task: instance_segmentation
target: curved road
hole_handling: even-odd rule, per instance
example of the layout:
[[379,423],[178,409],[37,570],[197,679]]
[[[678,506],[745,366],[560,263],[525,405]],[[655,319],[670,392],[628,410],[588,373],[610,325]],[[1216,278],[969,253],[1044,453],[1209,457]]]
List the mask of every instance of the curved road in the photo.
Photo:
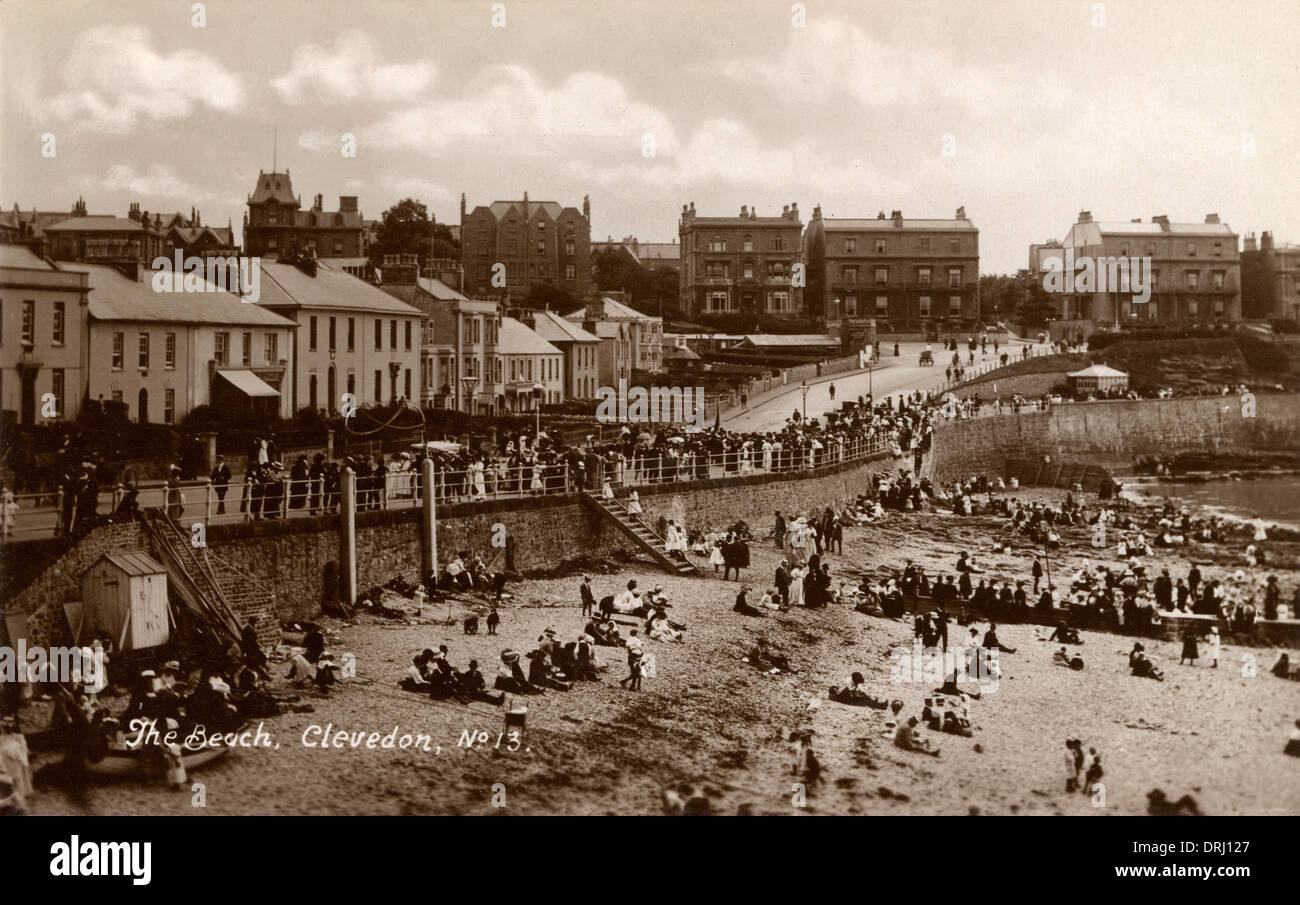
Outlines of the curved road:
[[[821,417],[825,412],[838,409],[843,401],[855,400],[873,390],[877,401],[886,396],[941,389],[945,382],[945,370],[951,362],[952,351],[946,351],[937,343],[931,343],[935,360],[933,367],[919,367],[919,356],[927,344],[919,342],[900,343],[900,354],[895,358],[892,345],[881,344],[881,359],[871,372],[847,372],[811,385],[807,397],[807,413],[810,418]],[[801,393],[796,385],[787,392],[724,420],[723,424],[727,429],[743,432],[779,431],[794,411],[802,409]],[[999,345],[999,352],[1009,352],[1009,362],[1019,360],[1025,341],[1014,340]],[[996,359],[990,342],[986,356],[975,351],[975,366],[989,364]],[[963,364],[967,364],[969,352],[964,342],[958,344]],[[1029,343],[1041,352],[1045,344]],[[832,384],[836,391],[834,401],[829,397]]]

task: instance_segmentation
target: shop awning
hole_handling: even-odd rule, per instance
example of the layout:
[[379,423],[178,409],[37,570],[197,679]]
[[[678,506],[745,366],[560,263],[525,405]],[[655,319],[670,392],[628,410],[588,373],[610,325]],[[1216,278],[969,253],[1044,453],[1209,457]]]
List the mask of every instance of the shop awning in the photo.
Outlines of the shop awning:
[[217,373],[246,396],[253,397],[279,397],[279,392],[264,381],[250,370],[222,370]]

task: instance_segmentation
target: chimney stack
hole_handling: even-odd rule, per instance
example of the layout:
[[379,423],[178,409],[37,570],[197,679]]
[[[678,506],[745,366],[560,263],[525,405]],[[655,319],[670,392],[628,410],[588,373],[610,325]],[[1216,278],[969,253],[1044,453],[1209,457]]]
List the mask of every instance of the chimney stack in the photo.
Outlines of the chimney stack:
[[964,206],[959,206],[956,211],[956,215],[955,219],[962,220],[968,220]]
[[1248,252],[1253,252],[1257,250],[1256,238],[1254,233],[1247,233],[1243,240],[1243,251]]
[[1092,216],[1090,211],[1082,210],[1079,213],[1077,220],[1078,223],[1092,223]]
[[1212,224],[1220,224],[1220,216],[1216,213],[1208,213],[1205,218],[1205,224],[1209,225]]
[[1160,225],[1163,232],[1168,232],[1170,229],[1169,219],[1167,215],[1157,215],[1152,217],[1152,222]]
[[748,209],[746,205],[742,205],[740,209],[740,218],[748,218]]

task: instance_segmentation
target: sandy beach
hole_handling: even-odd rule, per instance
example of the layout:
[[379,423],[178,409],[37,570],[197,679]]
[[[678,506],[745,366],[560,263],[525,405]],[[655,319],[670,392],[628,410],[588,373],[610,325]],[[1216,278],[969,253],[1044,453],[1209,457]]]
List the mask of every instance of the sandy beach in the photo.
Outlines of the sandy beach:
[[[626,670],[621,649],[597,648],[609,668],[598,681],[528,699],[527,727],[517,742],[505,734],[501,709],[431,700],[396,687],[413,653],[445,643],[457,668],[474,657],[490,683],[503,647],[528,651],[547,627],[569,641],[581,630],[577,575],[515,584],[497,636],[461,634],[460,619],[487,606],[457,602],[427,607],[415,625],[363,613],[350,623],[325,618],[331,651],[355,654],[356,677],[328,696],[301,693],[312,713],[285,713],[264,721],[272,745],[240,749],[190,775],[205,786],[206,807],[195,808],[192,793],[134,780],[94,785],[84,805],[55,789],[38,789],[32,812],[124,814],[661,814],[663,788],[685,782],[703,787],[715,813],[938,814],[1143,814],[1149,790],[1161,787],[1173,800],[1190,793],[1208,814],[1300,814],[1300,763],[1281,751],[1300,709],[1298,687],[1267,672],[1278,651],[1225,644],[1219,668],[1179,666],[1176,642],[1146,641],[1147,649],[1166,672],[1165,683],[1129,676],[1126,657],[1133,638],[1083,630],[1084,672],[1054,666],[1046,628],[1030,625],[999,626],[999,637],[1017,653],[1003,655],[1001,683],[972,704],[973,738],[931,734],[943,750],[938,758],[899,749],[883,733],[886,712],[826,701],[827,688],[859,669],[873,694],[905,701],[903,716],[919,715],[931,682],[891,682],[891,650],[912,644],[910,623],[858,614],[844,605],[750,617],[731,612],[738,583],[667,576],[647,562],[593,577],[598,598],[635,578],[643,590],[663,583],[676,620],[687,624],[686,644],[647,643],[659,667],[639,693],[617,685]],[[968,550],[988,566],[987,577],[1028,578],[1032,551],[1019,543],[1006,555],[991,555],[990,537],[1005,532],[1003,518],[891,513],[882,526],[846,529],[844,555],[828,557],[836,583],[914,558],[934,574],[950,573],[959,551]],[[1074,735],[1103,754],[1105,806],[1064,790],[1063,741]],[[825,772],[801,809],[793,805],[790,730],[810,727]],[[798,672],[769,676],[741,660],[760,635],[783,647]],[[1071,572],[1093,553],[1082,529],[1065,529],[1063,550],[1049,561],[1054,573]],[[780,560],[770,543],[755,543],[746,582],[760,594]],[[1299,544],[1268,544],[1274,568],[1289,596]],[[1236,547],[1196,545],[1195,558],[1238,568]],[[1185,574],[1187,554],[1147,557],[1148,573]],[[427,735],[430,750],[382,747],[389,735]],[[948,632],[954,645],[967,635],[954,619]],[[1020,492],[1019,497],[1054,498],[1052,491]],[[1247,656],[1259,666],[1253,676],[1243,674]]]

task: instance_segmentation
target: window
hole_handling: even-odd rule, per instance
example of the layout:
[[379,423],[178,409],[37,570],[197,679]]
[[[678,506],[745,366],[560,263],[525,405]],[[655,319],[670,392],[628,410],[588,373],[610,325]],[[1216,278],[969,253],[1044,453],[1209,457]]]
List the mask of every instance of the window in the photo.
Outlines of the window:
[[879,317],[886,317],[888,314],[888,297],[883,295],[877,295],[875,301],[875,305],[876,315]]
[[546,240],[542,238],[537,239],[535,244],[536,250],[536,254],[541,255],[546,255]]
[[1197,246],[1195,242],[1190,241],[1187,242],[1186,251],[1188,257],[1195,257],[1197,254]]
[[343,242],[341,238],[335,238],[333,242],[333,250],[335,254],[341,254],[343,251]]
[[253,351],[252,347],[253,341],[251,332],[244,332],[241,337],[242,359],[242,363],[246,366],[251,366]]
[[565,279],[572,282],[576,277],[575,265],[571,264],[565,264]]
[[931,314],[931,296],[920,296],[919,301],[920,317],[929,317]]
[[313,315],[309,317],[309,351],[317,351],[317,317]]
[[1160,271],[1157,269],[1153,269],[1151,273],[1150,288],[1154,290],[1159,284],[1159,279]]
[[1199,311],[1198,300],[1192,299],[1188,301],[1188,316],[1191,318],[1197,318]]
[[1185,276],[1185,284],[1187,289],[1191,291],[1196,291],[1199,286],[1199,273],[1196,271],[1186,271]]
[[221,332],[214,333],[214,359],[219,366],[224,366],[228,364],[229,350],[229,333]]
[[1120,243],[1120,257],[1129,257],[1129,245],[1126,243]]
[[743,277],[747,279],[752,279],[754,275],[754,265],[752,259],[745,259],[743,263]]
[[950,296],[950,315],[953,316],[960,317],[962,313],[962,299],[960,295]]
[[113,370],[122,370],[124,366],[124,333],[115,331],[112,335],[112,353],[111,366]]
[[859,270],[858,266],[841,266],[841,278],[843,283],[852,285],[857,283]]
[[714,235],[710,241],[708,249],[711,252],[727,252],[727,245],[726,241],[717,235]]
[[918,239],[920,253],[928,254],[931,250],[931,239],[928,237],[922,237]]
[[746,234],[743,238],[743,251],[748,253],[753,251],[753,246],[752,235]]
[[374,322],[374,334],[375,350],[382,350],[382,335],[383,325],[381,319],[376,318]]
[[878,287],[883,287],[888,285],[888,268],[875,268],[875,285]]
[[844,239],[844,252],[847,254],[856,254],[856,237],[848,237]]
[[1225,304],[1223,299],[1214,299],[1214,319],[1219,320],[1223,318],[1225,314]]
[[349,316],[347,330],[347,351],[355,351],[356,345],[356,319]]
[[1216,241],[1213,246],[1213,255],[1216,257],[1222,257],[1222,243]]
[[857,300],[851,290],[843,300],[843,306],[844,315],[850,317],[855,317],[857,314]]
[[574,237],[570,236],[566,238],[564,250],[564,254],[571,256],[576,253],[576,246]]
[[379,370],[374,370],[374,401],[377,403],[382,402],[382,372]]
[[1154,257],[1156,254],[1156,243],[1149,243],[1147,246],[1146,253],[1148,257]]
[[174,424],[175,406],[175,390],[167,387],[164,391],[164,423],[169,424]]
[[347,376],[347,392],[351,394],[356,394],[356,381],[355,374],[350,372]]
[[404,375],[404,394],[407,399],[411,398],[412,391],[411,370],[407,368]]
[[64,345],[65,341],[65,302],[55,302],[53,311],[52,343],[56,345]]
[[55,398],[55,417],[62,417],[65,410],[64,406],[65,386],[65,371],[61,368],[52,369],[52,392]]
[[729,278],[729,264],[726,262],[709,262],[706,266],[706,277],[711,278]]
[[265,336],[265,363],[272,366],[278,362],[277,348],[278,342],[278,337],[276,333],[272,332],[268,332]]
[[150,338],[148,333],[142,332],[139,333],[138,352],[138,367],[145,370],[149,367],[150,351]]
[[772,237],[771,244],[771,251],[786,251],[785,237],[781,236]]
[[950,237],[948,243],[949,252],[954,254],[960,252],[960,239],[956,237]]
[[176,362],[176,334],[172,331],[165,334],[165,368],[171,370],[175,368]]
[[948,284],[949,288],[959,288],[962,283],[962,268],[958,267],[950,267],[948,271]]
[[1221,271],[1216,271],[1212,273],[1212,282],[1214,290],[1223,290],[1225,286],[1225,272]]
[[876,238],[874,245],[876,254],[885,254],[887,249],[887,240],[880,238]]
[[268,248],[273,250],[278,247],[278,239],[274,236],[269,237],[267,242]]
[[931,268],[927,266],[918,268],[918,285],[928,287],[931,283]]
[[724,291],[716,291],[709,294],[709,303],[705,311],[719,312],[726,311],[728,306],[728,293]]
[[114,390],[111,394],[111,398],[113,402],[118,403],[123,403],[123,392],[120,390]]
[[390,322],[390,341],[389,345],[391,350],[396,350],[398,345],[398,325],[397,320],[393,319]]
[[409,319],[404,322],[404,343],[406,351],[412,351],[412,323]]
[[775,313],[786,312],[790,310],[789,291],[774,291],[769,295],[770,300],[769,307],[770,311]]
[[30,300],[23,301],[22,326],[22,345],[30,346],[34,344],[35,321],[35,302]]

